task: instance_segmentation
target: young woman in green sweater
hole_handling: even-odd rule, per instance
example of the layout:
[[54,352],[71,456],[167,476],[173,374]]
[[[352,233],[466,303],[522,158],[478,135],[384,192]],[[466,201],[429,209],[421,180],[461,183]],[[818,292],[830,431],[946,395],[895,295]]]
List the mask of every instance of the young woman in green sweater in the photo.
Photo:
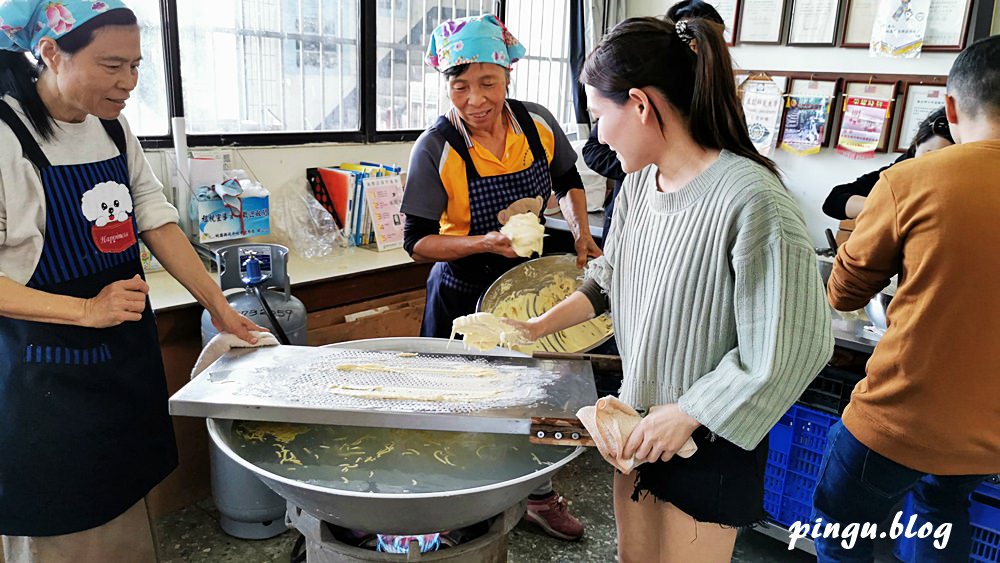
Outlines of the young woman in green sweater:
[[[627,176],[615,205],[616,211],[603,256],[587,266],[585,286],[546,314],[518,326],[534,339],[586,320],[610,307],[625,369],[620,399],[647,413],[622,450],[608,454],[641,462],[634,475],[615,474],[614,490],[620,561],[729,561],[738,529],[764,520],[763,477],[767,454],[767,433],[831,356],[833,344],[830,316],[811,241],[796,203],[783,187],[774,164],[757,153],[749,139],[736,94],[731,60],[718,25],[697,18],[676,23],[661,18],[633,18],[614,27],[586,62],[582,75],[591,111],[600,121],[600,140],[614,148]],[[688,459],[673,456],[691,436],[699,450]]]

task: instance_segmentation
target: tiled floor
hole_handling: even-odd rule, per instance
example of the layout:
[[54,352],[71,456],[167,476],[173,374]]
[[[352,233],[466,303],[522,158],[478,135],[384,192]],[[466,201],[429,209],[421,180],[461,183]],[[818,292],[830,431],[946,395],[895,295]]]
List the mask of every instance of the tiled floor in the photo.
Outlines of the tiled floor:
[[[580,542],[564,542],[547,537],[532,526],[522,523],[512,532],[509,550],[509,563],[573,562],[615,562],[615,531],[611,500],[611,469],[593,449],[575,460],[556,476],[555,488],[573,503],[571,509],[586,525],[586,535]],[[243,541],[224,535],[217,523],[217,512],[210,499],[162,519],[158,523],[163,563],[288,563],[296,532],[292,530],[270,540],[256,541]],[[794,563],[812,561],[816,558],[801,551],[789,551],[786,544],[749,530],[741,532],[737,542],[733,562]],[[879,561],[890,561],[882,556]]]

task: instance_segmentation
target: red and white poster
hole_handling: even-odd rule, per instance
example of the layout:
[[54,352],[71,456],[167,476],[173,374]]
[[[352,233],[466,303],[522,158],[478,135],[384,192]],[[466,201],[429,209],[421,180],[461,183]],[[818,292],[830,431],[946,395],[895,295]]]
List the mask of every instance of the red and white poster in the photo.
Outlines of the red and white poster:
[[848,97],[845,101],[844,113],[837,145],[837,152],[850,158],[859,160],[873,158],[880,141],[890,106],[890,101],[876,99],[853,97]]

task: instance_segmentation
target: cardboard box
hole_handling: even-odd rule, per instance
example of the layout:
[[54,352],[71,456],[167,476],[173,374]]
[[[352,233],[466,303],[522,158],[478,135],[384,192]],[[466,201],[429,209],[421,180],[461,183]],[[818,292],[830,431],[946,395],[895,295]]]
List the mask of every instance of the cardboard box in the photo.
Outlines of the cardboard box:
[[844,220],[839,222],[839,228],[835,238],[838,246],[845,244],[855,228],[855,220]]
[[242,225],[237,209],[228,208],[221,199],[214,199],[206,201],[193,201],[192,205],[198,227],[198,238],[199,242],[221,241],[256,236],[266,235],[270,234],[269,209],[269,197],[240,198],[242,205]]

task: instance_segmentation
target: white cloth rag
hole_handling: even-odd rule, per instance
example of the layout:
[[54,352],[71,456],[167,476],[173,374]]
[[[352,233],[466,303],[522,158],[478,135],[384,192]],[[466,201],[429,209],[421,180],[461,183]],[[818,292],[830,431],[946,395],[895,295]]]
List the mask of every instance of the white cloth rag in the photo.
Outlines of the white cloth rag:
[[220,333],[213,337],[204,348],[198,358],[191,373],[191,379],[195,377],[233,348],[250,348],[279,345],[278,341],[274,335],[268,332],[251,331],[250,335],[258,339],[256,344],[251,344],[230,333]]
[[[627,474],[639,465],[634,456],[627,459],[621,457],[621,453],[634,429],[643,418],[629,405],[610,395],[598,400],[596,405],[583,407],[577,412],[577,416],[587,430],[604,459],[621,472]],[[689,438],[676,455],[687,459],[698,450],[693,439]]]

